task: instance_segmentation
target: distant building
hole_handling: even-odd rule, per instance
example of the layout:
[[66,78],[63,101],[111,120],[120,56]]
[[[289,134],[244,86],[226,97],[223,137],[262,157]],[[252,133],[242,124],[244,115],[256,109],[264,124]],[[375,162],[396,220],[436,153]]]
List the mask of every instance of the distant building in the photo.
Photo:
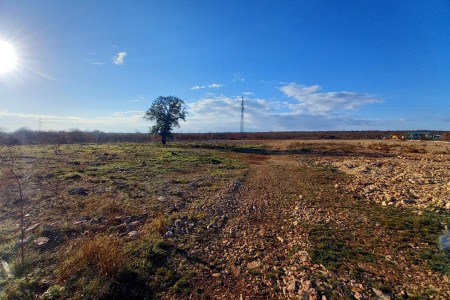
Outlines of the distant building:
[[439,138],[439,136],[435,135],[433,132],[429,131],[414,131],[412,132],[408,132],[407,135],[407,139],[410,140],[434,140]]

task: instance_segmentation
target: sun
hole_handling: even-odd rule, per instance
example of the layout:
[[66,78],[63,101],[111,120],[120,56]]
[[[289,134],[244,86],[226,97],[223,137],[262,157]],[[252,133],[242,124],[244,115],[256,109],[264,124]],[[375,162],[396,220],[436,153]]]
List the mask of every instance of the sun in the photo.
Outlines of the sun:
[[11,71],[15,69],[17,62],[18,58],[14,47],[11,43],[4,41],[0,40],[0,76]]

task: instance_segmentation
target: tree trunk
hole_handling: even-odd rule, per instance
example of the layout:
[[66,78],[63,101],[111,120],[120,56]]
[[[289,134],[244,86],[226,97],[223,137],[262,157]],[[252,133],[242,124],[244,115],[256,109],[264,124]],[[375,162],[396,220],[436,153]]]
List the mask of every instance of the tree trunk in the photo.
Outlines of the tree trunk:
[[164,134],[161,135],[162,140],[162,144],[165,145],[166,145],[166,142],[167,136]]

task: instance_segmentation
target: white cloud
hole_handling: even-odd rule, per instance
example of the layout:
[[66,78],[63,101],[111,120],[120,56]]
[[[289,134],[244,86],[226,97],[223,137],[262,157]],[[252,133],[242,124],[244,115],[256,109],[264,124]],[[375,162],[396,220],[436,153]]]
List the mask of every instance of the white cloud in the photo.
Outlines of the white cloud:
[[223,84],[215,83],[211,83],[213,84],[205,85],[199,85],[189,88],[192,90],[197,90],[209,88],[219,89],[219,88],[223,87]]
[[369,94],[344,91],[336,92],[317,92],[322,88],[318,85],[310,86],[305,86],[294,83],[289,83],[291,84],[284,85],[278,88],[287,96],[295,99],[299,102],[291,105],[291,108],[299,112],[307,112],[315,114],[328,114],[332,112],[344,110],[353,110],[365,105],[373,103],[378,103],[383,102],[382,98]]
[[[343,91],[344,92],[320,92],[320,85],[306,86],[290,83],[279,87],[280,91],[288,97],[296,100],[293,104],[292,101],[272,100],[250,97],[254,93],[248,92],[244,93],[247,97],[245,104],[245,128],[249,131],[272,131],[295,130],[334,130],[372,128],[383,125],[381,121],[362,118],[349,113],[364,105],[383,102],[381,98],[368,94]],[[228,97],[223,96],[209,96],[190,104],[188,109],[189,115],[185,126],[194,132],[215,131],[238,131],[240,123],[240,99]]]
[[140,96],[138,97],[127,101],[132,102],[139,103],[137,102],[142,102],[146,99],[142,96]]
[[317,85],[311,86],[309,87],[301,85],[298,85],[294,83],[293,83],[280,87],[281,88],[279,89],[289,97],[293,97],[301,101],[301,97],[315,92],[321,89],[321,87]]
[[[356,114],[358,108],[369,103],[378,103],[382,101],[379,97],[361,93],[349,92],[332,92],[320,93],[320,86],[303,86],[292,83],[283,85],[279,89],[283,94],[295,100],[285,99],[266,99],[254,97],[248,93],[245,98],[245,131],[282,131],[305,130],[356,130],[390,128],[398,125],[398,121],[383,120],[362,118]],[[83,130],[95,130],[125,132],[146,131],[151,124],[142,119],[145,111],[138,110],[130,111],[125,110],[104,115],[98,115],[93,117],[42,115],[22,113],[13,113],[6,111],[0,111],[0,124],[8,124],[10,131],[22,127],[37,129],[41,118],[44,130],[66,130],[72,128],[79,128]],[[186,132],[238,132],[240,127],[241,97],[217,96],[207,93],[204,97],[195,101],[187,101],[187,107],[188,115],[185,122],[181,123],[181,131]],[[145,98],[139,96],[129,102],[139,102]]]
[[115,57],[114,55],[113,62],[113,63],[117,65],[121,65],[124,64],[124,60],[127,55],[127,52],[122,51],[124,52],[119,52]]
[[[92,58],[87,58],[85,61],[90,64],[95,65],[103,65],[106,63],[98,61],[97,61]],[[88,53],[88,55],[90,55],[92,57],[96,56],[96,53],[92,52]]]
[[205,89],[207,87],[205,86],[197,86],[199,85],[189,88],[193,90]]
[[217,83],[213,83],[207,86],[210,88],[214,88],[217,89],[222,87],[224,85]]
[[249,96],[255,94],[252,92],[243,92],[243,94]]
[[[385,124],[388,121],[372,120],[358,117],[354,115],[343,113],[336,113],[320,114],[305,110],[303,111],[298,110],[288,102],[278,101],[256,98],[249,98],[245,103],[245,113],[244,115],[246,131],[281,131],[304,130],[341,130],[372,129]],[[182,125],[183,132],[208,132],[239,131],[240,125],[240,98],[234,98],[223,96],[215,96],[201,99],[188,105],[188,110],[189,114],[185,124]]]

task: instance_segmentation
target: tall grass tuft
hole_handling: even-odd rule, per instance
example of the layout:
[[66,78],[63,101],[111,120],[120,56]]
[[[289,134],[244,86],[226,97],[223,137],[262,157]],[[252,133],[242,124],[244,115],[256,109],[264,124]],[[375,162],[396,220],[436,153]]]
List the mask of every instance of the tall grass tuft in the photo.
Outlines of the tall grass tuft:
[[91,239],[87,237],[82,238],[72,244],[70,250],[65,253],[58,269],[58,276],[59,280],[65,280],[74,276],[86,275],[91,272],[94,272],[94,276],[96,275],[109,278],[113,277],[117,273],[124,263],[124,257],[121,242],[116,236],[100,235]]
[[163,216],[159,215],[148,224],[148,225],[144,227],[144,231],[148,234],[154,234],[154,233],[158,234],[162,237],[164,236],[167,231],[168,225],[167,219]]

